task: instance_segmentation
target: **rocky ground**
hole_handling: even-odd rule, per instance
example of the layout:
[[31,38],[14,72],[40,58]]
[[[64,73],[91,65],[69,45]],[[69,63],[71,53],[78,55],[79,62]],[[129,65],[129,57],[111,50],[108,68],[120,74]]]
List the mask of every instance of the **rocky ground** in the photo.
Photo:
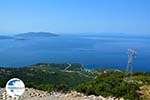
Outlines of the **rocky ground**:
[[141,87],[140,88],[141,91],[138,92],[143,96],[141,97],[145,100],[150,100],[150,85],[145,85]]
[[83,94],[73,91],[69,93],[66,94],[58,92],[52,92],[50,93],[43,91],[38,90],[30,88],[31,89],[27,88],[26,89],[26,90],[23,95],[19,98],[15,98],[13,99],[7,95],[6,91],[4,90],[6,89],[1,89],[0,92],[0,100],[125,100],[123,99],[118,99],[114,97],[105,98],[101,96],[93,96],[95,95],[86,96]]

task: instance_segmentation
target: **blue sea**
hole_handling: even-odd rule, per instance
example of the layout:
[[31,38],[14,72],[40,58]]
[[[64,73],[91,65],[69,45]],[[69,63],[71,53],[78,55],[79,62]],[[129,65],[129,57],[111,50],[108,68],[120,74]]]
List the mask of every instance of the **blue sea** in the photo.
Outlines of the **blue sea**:
[[148,37],[124,36],[109,36],[89,35],[61,35],[57,37],[41,38],[31,38],[27,40],[5,39],[1,39],[0,42],[0,66],[3,67],[21,67],[34,64],[37,63],[43,63],[41,62],[48,63],[79,63],[83,64],[85,68],[89,69],[94,68],[112,68],[124,70],[126,69],[128,56],[127,53],[128,48],[133,48],[137,51],[137,55],[135,59],[134,58],[133,70],[136,71],[150,71],[150,38]]

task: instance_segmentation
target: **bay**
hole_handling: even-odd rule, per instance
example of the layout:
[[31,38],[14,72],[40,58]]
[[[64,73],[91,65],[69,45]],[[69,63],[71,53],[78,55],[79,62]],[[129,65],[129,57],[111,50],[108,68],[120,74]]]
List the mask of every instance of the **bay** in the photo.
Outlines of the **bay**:
[[0,66],[3,67],[21,67],[43,62],[46,63],[79,63],[83,64],[85,68],[89,69],[94,68],[113,68],[118,69],[125,70],[127,65],[127,57],[128,59],[127,52],[128,48],[134,48],[137,52],[137,56],[134,60],[133,69],[135,71],[150,71],[150,40],[149,38],[137,37],[124,37],[102,36],[97,36],[75,35],[61,35],[57,37],[41,38],[31,38],[27,40],[5,39],[1,39],[0,42]]

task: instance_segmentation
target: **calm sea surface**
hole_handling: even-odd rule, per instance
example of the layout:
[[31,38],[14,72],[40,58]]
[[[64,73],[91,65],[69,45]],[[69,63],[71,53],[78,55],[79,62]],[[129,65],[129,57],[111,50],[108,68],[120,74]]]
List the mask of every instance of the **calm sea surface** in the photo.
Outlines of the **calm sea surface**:
[[58,37],[42,38],[35,38],[27,40],[23,40],[7,39],[0,40],[0,66],[5,67],[22,67],[24,66],[42,62],[57,63],[65,63],[72,62],[82,63],[87,68],[93,68],[97,67],[102,68],[115,68],[124,70],[126,69],[127,61],[127,49],[130,48],[135,48],[137,51],[137,56],[134,62],[133,69],[133,70],[138,71],[150,71],[150,40],[149,38],[131,37],[118,37],[108,36],[110,37],[104,36],[86,36],[68,35],[63,35]]

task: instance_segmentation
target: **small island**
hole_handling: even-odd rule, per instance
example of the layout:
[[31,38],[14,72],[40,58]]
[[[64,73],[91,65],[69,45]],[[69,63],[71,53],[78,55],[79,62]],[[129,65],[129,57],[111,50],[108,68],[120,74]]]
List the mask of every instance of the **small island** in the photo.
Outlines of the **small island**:
[[16,38],[29,38],[42,37],[51,37],[60,36],[58,35],[53,33],[47,32],[26,32],[28,33],[23,33],[15,35]]
[[14,38],[10,36],[6,36],[0,35],[0,39],[12,39]]

